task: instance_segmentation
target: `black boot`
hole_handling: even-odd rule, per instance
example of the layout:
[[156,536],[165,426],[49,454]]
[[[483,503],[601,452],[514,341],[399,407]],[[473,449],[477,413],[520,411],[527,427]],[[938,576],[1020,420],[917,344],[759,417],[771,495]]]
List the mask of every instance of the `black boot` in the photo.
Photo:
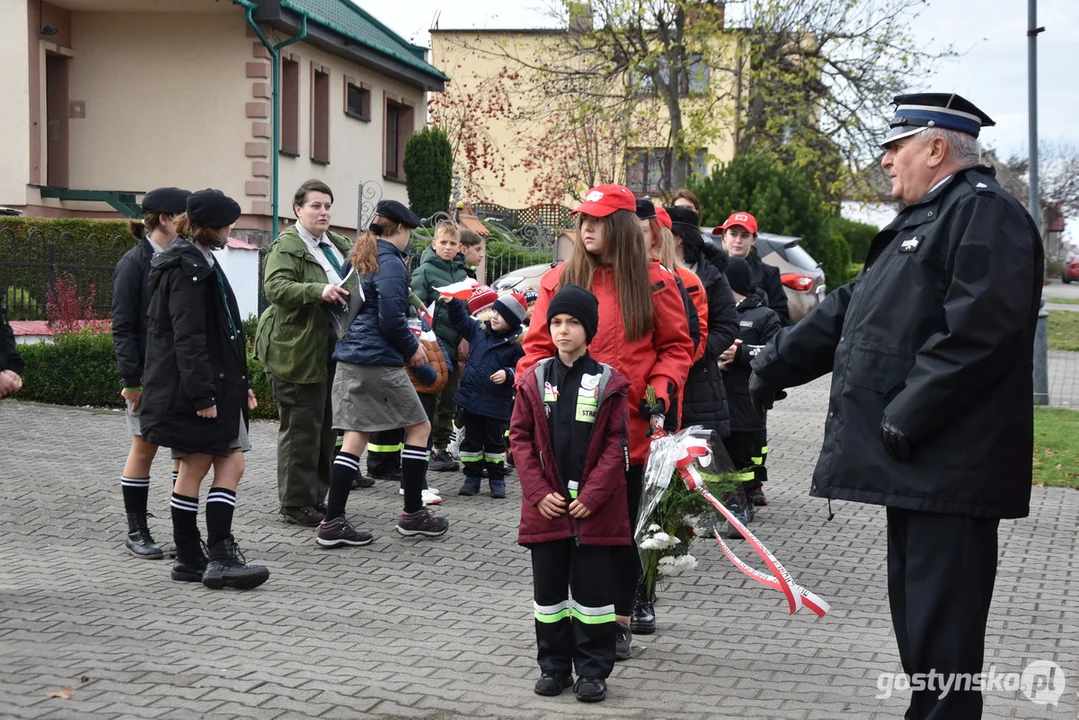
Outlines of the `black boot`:
[[633,612],[631,616],[631,631],[635,634],[647,635],[655,633],[655,617],[652,598],[647,591],[642,581],[638,586]]
[[208,563],[208,559],[204,551],[204,546],[198,534],[192,537],[186,538],[177,537],[175,541],[176,557],[171,573],[172,580],[186,582],[201,582]]
[[127,513],[128,529],[128,535],[125,543],[127,549],[131,555],[145,559],[161,559],[164,555],[163,551],[155,542],[150,533],[147,522],[147,512]]
[[209,563],[202,578],[203,585],[211,589],[219,589],[230,587],[243,590],[257,588],[269,578],[269,570],[263,566],[247,565],[244,556],[230,535],[209,548]]

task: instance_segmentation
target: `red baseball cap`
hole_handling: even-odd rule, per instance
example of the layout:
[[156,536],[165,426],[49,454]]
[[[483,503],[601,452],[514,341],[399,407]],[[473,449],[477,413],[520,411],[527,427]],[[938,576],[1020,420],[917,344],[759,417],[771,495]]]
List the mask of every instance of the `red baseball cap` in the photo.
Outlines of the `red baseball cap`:
[[632,213],[636,213],[636,199],[633,193],[626,187],[614,184],[604,184],[592,188],[585,197],[585,201],[572,212],[581,213],[599,218],[608,216],[619,210],[627,210]]
[[758,225],[755,217],[747,212],[736,212],[731,214],[724,224],[713,229],[713,234],[720,234],[720,231],[728,229],[729,227],[737,225],[745,228],[751,233],[756,234],[758,231]]
[[667,210],[661,206],[657,206],[655,209],[657,219],[660,225],[670,230],[673,228],[673,223]]

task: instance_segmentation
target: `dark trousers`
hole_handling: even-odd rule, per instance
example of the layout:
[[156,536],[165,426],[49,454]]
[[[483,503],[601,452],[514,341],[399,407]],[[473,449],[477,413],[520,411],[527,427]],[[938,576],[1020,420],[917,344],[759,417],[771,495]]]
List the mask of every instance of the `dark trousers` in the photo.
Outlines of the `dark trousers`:
[[612,546],[576,545],[571,538],[531,545],[534,591],[534,608],[537,643],[537,659],[542,673],[568,674],[573,666],[578,676],[607,679],[614,667],[616,636],[614,605],[617,547]]
[[[386,477],[401,469],[401,457],[406,431],[402,428],[392,430],[375,432],[370,435],[367,450],[367,469],[370,476]],[[428,421],[432,421],[435,412],[438,396],[418,393],[418,397],[427,416]],[[429,452],[433,443],[430,435],[426,447]]]
[[465,435],[460,446],[460,454],[466,478],[477,479],[481,478],[483,469],[487,468],[489,482],[503,481],[505,476],[506,442],[506,425],[505,421],[474,414],[467,411],[462,411],[462,424],[465,430]]
[[457,409],[454,398],[459,384],[460,372],[456,371],[449,375],[448,381],[445,387],[438,397],[436,413],[432,421],[432,429],[433,447],[443,449],[450,443],[453,422]]
[[766,429],[756,431],[732,431],[730,435],[721,442],[727,451],[740,481],[744,484],[745,490],[753,490],[760,487],[767,479],[767,470],[765,466],[768,450]]
[[[903,669],[907,675],[937,673],[981,673],[983,666],[985,631],[993,592],[997,560],[997,532],[999,520],[905,510],[889,507],[887,511],[888,585],[891,612]],[[973,720],[981,717],[982,699],[980,691],[952,690],[942,698],[939,689],[913,692],[905,720]]]
[[323,383],[300,384],[288,383],[267,373],[275,400],[278,406],[280,420],[277,451],[277,474],[280,505],[284,507],[314,506],[324,501],[328,492],[330,471],[335,457],[337,435],[332,426],[332,403],[330,390],[333,382],[335,365],[332,360]]
[[[635,539],[630,546],[618,546],[616,550],[618,571],[616,579],[617,585],[617,593],[615,601],[616,613],[621,616],[628,616],[632,614],[642,570],[640,555]],[[627,500],[631,537],[634,535],[642,497],[643,465],[631,465],[626,474],[627,488]]]

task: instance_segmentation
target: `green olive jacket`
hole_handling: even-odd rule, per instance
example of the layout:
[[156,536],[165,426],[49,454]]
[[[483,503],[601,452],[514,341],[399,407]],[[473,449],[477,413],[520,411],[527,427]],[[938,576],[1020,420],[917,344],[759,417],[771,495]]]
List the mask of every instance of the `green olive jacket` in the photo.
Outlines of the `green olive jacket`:
[[[322,304],[322,293],[327,283],[326,271],[312,256],[294,225],[283,232],[273,244],[265,261],[263,286],[266,298],[271,304],[259,319],[255,345],[255,357],[264,364],[266,371],[283,381],[298,384],[311,384],[325,381],[336,337]],[[353,242],[339,234],[327,232],[327,237],[347,259]]]

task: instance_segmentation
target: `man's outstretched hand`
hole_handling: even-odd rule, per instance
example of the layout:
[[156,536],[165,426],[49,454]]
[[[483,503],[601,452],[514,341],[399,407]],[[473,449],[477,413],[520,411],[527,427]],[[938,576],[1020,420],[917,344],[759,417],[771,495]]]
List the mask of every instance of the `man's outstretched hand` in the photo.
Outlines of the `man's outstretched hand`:
[[754,372],[750,376],[748,389],[753,407],[758,415],[762,415],[768,410],[772,409],[776,400],[780,400],[786,398],[786,393],[780,390],[775,389],[762,378]]

